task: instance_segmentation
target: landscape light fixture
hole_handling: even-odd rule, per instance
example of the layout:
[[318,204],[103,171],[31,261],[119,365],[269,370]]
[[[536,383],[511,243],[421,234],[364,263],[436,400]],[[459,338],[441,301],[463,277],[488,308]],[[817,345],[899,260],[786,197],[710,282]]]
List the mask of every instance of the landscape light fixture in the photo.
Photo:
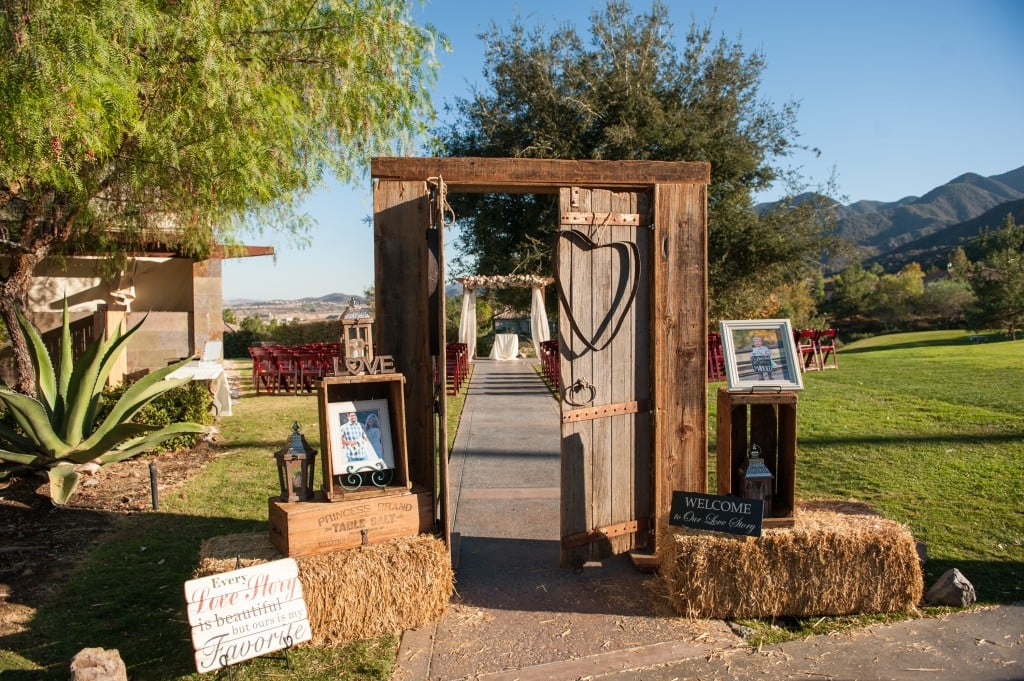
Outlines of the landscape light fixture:
[[275,453],[278,471],[279,483],[281,490],[281,501],[286,502],[309,501],[313,496],[313,489],[315,466],[316,450],[310,447],[305,437],[301,434],[299,424],[296,420],[292,426],[292,432],[285,446]]
[[764,508],[763,515],[767,517],[771,516],[772,500],[772,483],[774,476],[765,464],[761,454],[761,448],[756,444],[751,444],[748,461],[743,478],[743,498],[763,500]]

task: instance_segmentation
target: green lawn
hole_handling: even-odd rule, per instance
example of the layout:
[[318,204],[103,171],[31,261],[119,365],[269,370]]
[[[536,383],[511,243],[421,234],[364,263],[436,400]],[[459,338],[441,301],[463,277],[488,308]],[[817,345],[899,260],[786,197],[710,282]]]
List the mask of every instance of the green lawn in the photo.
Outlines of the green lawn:
[[[992,336],[987,344],[970,344],[964,332],[938,332],[886,336],[849,344],[839,352],[840,369],[806,374],[798,408],[797,496],[852,498],[871,503],[886,516],[908,524],[929,549],[928,584],[949,567],[958,567],[974,584],[983,603],[1014,602],[1024,597],[1024,410],[1019,394],[1024,382],[1024,341],[1008,342]],[[195,678],[181,588],[196,566],[198,548],[204,539],[224,533],[266,530],[268,497],[276,493],[276,472],[271,453],[285,443],[292,421],[298,420],[312,447],[320,449],[314,396],[253,397],[249,395],[235,403],[235,415],[221,422],[223,454],[182,490],[161,496],[161,510],[131,516],[119,531],[103,541],[84,564],[63,583],[54,585],[54,600],[35,615],[27,632],[0,639],[0,670],[7,679],[66,678],[68,659],[85,645],[119,648],[133,680]],[[235,669],[239,679],[388,679],[397,641],[390,638],[335,650],[301,649],[292,653],[290,672],[276,659],[257,659]],[[718,384],[710,384],[711,424]]]
[[[993,334],[987,343],[971,344],[965,331],[942,331],[889,335],[851,343],[839,352],[840,369],[807,373],[798,405],[798,453],[796,484],[798,498],[849,498],[868,502],[886,516],[909,525],[915,537],[927,544],[930,559],[925,568],[927,586],[950,567],[957,567],[975,585],[980,602],[1011,602],[1024,599],[1024,405],[1020,393],[1024,383],[1024,341],[1006,341]],[[710,389],[712,397],[720,383]]]

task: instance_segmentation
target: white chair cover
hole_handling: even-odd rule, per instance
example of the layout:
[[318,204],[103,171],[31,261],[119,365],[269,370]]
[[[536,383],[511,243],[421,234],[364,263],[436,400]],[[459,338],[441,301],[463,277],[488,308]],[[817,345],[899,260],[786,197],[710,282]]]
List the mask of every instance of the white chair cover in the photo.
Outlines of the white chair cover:
[[531,306],[531,326],[532,340],[536,356],[540,358],[540,353],[541,343],[550,340],[549,324],[544,304],[543,292],[543,287],[538,286],[533,288]]
[[475,357],[477,340],[476,299],[475,291],[464,286],[462,305],[459,327],[459,341],[467,346],[469,359],[471,360]]

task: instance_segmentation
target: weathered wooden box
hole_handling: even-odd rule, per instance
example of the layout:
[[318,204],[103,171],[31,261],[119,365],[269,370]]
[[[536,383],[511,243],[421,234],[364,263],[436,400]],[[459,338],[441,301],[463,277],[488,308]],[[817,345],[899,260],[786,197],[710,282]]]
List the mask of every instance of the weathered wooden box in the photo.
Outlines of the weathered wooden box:
[[281,502],[277,496],[269,499],[269,523],[271,543],[287,557],[310,555],[383,542],[389,539],[426,533],[433,531],[433,496],[428,491],[419,488],[400,494],[372,489],[352,493],[346,500],[333,503],[319,502]]
[[717,494],[742,496],[743,482],[741,468],[745,465],[751,444],[757,444],[761,449],[765,463],[775,477],[771,516],[765,517],[762,524],[764,528],[790,527],[794,525],[797,424],[796,415],[797,395],[793,392],[749,392],[745,393],[731,392],[723,386],[717,395],[717,437],[716,448]]
[[[397,373],[349,376],[338,376],[326,377],[318,383],[318,404],[321,440],[323,483],[322,488],[325,500],[333,502],[357,498],[366,491],[380,491],[396,494],[405,494],[412,486],[409,478],[404,397],[405,376]],[[332,405],[344,402],[361,403],[381,400],[386,404],[392,454],[394,458],[393,477],[383,487],[375,488],[375,483],[367,477],[365,487],[355,490],[346,489],[339,484],[338,477],[342,472],[334,470],[333,460],[334,446],[330,431],[339,427],[332,419]]]

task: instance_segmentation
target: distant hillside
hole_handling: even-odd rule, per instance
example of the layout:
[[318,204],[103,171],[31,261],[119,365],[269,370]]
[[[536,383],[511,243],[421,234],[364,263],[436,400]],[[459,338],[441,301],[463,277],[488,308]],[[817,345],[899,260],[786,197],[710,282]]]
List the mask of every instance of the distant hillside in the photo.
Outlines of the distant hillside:
[[1024,224],[1024,198],[998,205],[977,217],[951,226],[911,242],[871,259],[878,262],[888,271],[895,271],[912,262],[917,262],[925,269],[933,265],[944,267],[949,254],[958,246],[963,246],[976,237],[983,228],[998,229],[1008,213],[1012,214],[1016,224]]
[[[999,207],[1024,199],[1024,166],[1005,173],[988,177],[972,173],[963,174],[919,197],[909,196],[894,202],[863,200],[847,205],[835,205],[837,234],[857,247],[864,256],[883,263],[887,270],[915,259],[915,254],[929,254],[932,248],[936,249],[935,257],[946,257],[937,252],[949,245],[955,246],[961,239],[976,235],[977,229],[986,224],[995,228],[1010,210]],[[760,204],[755,208],[760,212],[770,209],[773,204]],[[945,230],[954,226],[961,230],[940,236]],[[811,197],[806,195],[794,198],[796,204]],[[979,224],[972,222],[985,216],[984,221]],[[990,210],[997,219],[988,216]]]
[[[1024,184],[1024,167],[1005,175],[986,178],[973,173],[962,175],[918,198],[909,197],[893,203],[867,204],[863,202],[839,210],[838,235],[860,247],[870,254],[879,255],[940,231],[947,227],[970,220],[1001,204],[1024,198],[1024,189],[1014,186]],[[1002,181],[999,176],[1011,182]]]
[[242,298],[227,299],[223,301],[223,307],[229,308],[242,307],[248,307],[271,304],[275,305],[314,304],[348,304],[351,300],[355,299],[357,303],[364,304],[368,301],[365,296],[356,294],[336,293],[332,293],[319,297],[307,297],[295,300],[283,299],[261,300]]

